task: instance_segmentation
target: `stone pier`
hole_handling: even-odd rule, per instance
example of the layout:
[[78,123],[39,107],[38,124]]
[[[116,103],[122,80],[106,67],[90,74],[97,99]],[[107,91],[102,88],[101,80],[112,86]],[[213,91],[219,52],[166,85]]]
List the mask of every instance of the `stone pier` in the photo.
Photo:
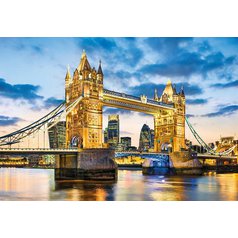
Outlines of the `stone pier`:
[[117,166],[114,160],[114,154],[115,156],[114,150],[108,149],[99,148],[97,149],[84,149],[79,151],[77,155],[60,155],[56,158],[55,177],[56,180],[69,180],[67,179],[76,180],[117,180]]
[[182,151],[178,152],[173,152],[169,154],[170,158],[170,166],[171,174],[184,175],[202,175],[203,173],[202,165],[198,159],[197,158],[193,158],[191,157],[191,153],[188,151]]

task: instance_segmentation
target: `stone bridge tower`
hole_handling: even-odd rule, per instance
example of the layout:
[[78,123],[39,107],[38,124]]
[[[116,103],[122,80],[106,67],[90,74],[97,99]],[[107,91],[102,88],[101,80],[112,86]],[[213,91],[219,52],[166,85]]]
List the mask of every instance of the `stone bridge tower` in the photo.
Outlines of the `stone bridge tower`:
[[102,110],[103,88],[103,74],[100,61],[99,66],[97,72],[96,69],[91,67],[89,63],[85,52],[83,52],[79,66],[75,70],[72,79],[68,68],[65,79],[65,89],[66,107],[73,102],[81,96],[82,100],[78,104],[66,117],[66,147],[91,148],[102,148]]
[[166,147],[170,147],[173,152],[181,151],[182,148],[185,148],[185,96],[183,88],[177,94],[175,86],[173,88],[171,81],[169,80],[162,94],[161,98],[159,98],[156,91],[155,92],[154,100],[162,102],[168,104],[174,105],[175,111],[163,109],[159,110],[158,114],[154,116],[154,121],[155,137],[154,146],[155,152],[160,152]]

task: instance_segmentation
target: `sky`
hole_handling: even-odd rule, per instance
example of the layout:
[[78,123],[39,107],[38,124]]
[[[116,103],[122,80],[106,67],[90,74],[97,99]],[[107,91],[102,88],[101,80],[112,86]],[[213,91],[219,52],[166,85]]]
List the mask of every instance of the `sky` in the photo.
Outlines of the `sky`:
[[[137,96],[144,94],[152,99],[155,87],[160,96],[169,78],[179,91],[183,85],[184,87],[186,98],[186,113],[195,129],[207,143],[219,140],[220,136],[238,136],[238,98],[237,94],[238,84],[238,38],[184,38],[180,37],[170,38],[135,38],[131,37],[125,38],[0,38],[0,135],[4,135],[29,124],[48,113],[64,99],[64,80],[68,64],[72,75],[80,60],[82,52],[85,49],[90,65],[96,68],[101,59],[104,76],[104,87],[110,90],[128,93]],[[153,129],[153,117],[139,113],[110,108],[104,108],[103,128],[107,127],[107,118],[109,114],[116,113],[120,114],[120,130],[121,136],[131,136],[133,145],[138,146],[140,130],[145,122]],[[195,140],[186,126],[186,138],[192,140],[195,144]]]

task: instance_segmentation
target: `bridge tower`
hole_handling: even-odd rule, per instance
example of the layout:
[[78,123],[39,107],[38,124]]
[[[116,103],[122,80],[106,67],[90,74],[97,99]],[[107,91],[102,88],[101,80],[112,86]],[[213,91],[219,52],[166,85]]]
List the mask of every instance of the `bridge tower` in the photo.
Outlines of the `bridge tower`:
[[162,102],[168,104],[174,104],[175,111],[163,109],[159,110],[158,114],[154,115],[154,125],[155,133],[154,146],[155,152],[160,152],[166,147],[171,147],[173,152],[181,151],[182,148],[185,148],[185,96],[183,87],[178,94],[176,90],[176,87],[172,85],[171,81],[169,80],[162,94],[161,98],[159,98],[156,91],[155,92],[154,100]]
[[72,79],[68,70],[65,79],[65,87],[66,107],[82,95],[82,100],[78,104],[66,117],[66,147],[75,147],[87,149],[88,148],[102,148],[102,110],[103,88],[103,72],[101,66],[101,62],[99,62],[99,66],[97,71],[94,67],[92,69],[89,63],[85,52],[83,52],[79,65],[75,70]]

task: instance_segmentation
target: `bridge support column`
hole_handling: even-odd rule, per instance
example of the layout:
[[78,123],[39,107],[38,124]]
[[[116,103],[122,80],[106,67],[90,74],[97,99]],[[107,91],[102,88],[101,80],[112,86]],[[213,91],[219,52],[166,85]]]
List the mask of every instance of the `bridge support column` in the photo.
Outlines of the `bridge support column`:
[[79,151],[77,155],[61,155],[56,158],[55,179],[60,180],[64,179],[67,180],[117,180],[117,166],[114,160],[115,155],[114,150],[108,149],[84,149],[81,151]]
[[70,155],[64,154],[66,155],[57,155],[56,158],[55,175],[55,179],[70,178],[75,178],[77,169],[77,155]]

